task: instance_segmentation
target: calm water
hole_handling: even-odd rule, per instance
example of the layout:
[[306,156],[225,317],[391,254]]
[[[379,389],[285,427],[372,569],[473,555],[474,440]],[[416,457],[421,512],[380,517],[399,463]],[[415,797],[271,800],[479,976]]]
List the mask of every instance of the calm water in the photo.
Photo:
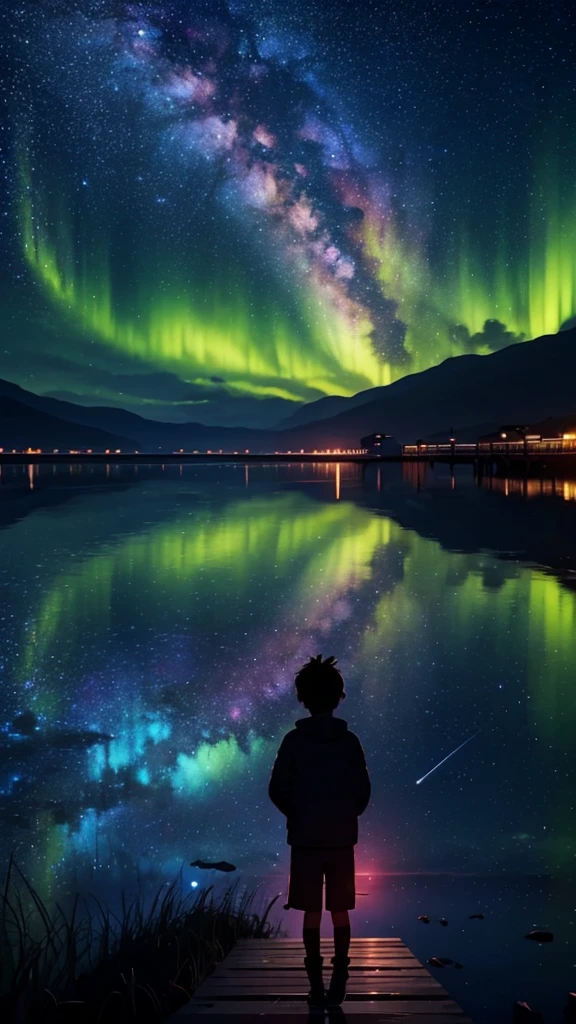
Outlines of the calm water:
[[[575,819],[576,637],[576,487],[570,481],[474,481],[468,468],[421,473],[415,467],[257,466],[183,466],[2,468],[0,492],[1,855],[6,862],[11,851],[48,902],[80,886],[113,898],[119,886],[170,877],[195,857],[231,860],[246,883],[261,882],[263,895],[285,890],[288,857],[283,820],[267,800],[267,778],[279,741],[301,712],[291,693],[293,673],[311,653],[337,654],[349,692],[340,712],[363,741],[373,781],[373,801],[361,822],[355,934],[400,934],[420,958],[451,955],[466,968],[435,973],[479,1024],[509,1021],[511,1001],[525,998],[558,1022],[565,992],[576,985]],[[522,938],[533,926],[552,927],[557,941],[541,948]],[[420,785],[415,782],[476,731],[475,738]],[[210,876],[185,866],[184,885],[208,883]],[[283,914],[288,933],[297,933],[302,916],[294,911]],[[416,922],[420,913],[433,917],[429,927]],[[474,912],[484,912],[485,921],[468,921]]]

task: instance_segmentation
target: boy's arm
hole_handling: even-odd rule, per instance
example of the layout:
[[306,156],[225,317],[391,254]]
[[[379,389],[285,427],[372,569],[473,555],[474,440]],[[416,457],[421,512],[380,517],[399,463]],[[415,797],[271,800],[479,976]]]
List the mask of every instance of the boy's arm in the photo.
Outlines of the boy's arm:
[[364,751],[357,737],[351,761],[352,779],[352,788],[356,806],[357,814],[361,815],[367,807],[371,793],[371,785],[365,758]]
[[272,770],[269,785],[269,797],[282,814],[288,816],[291,807],[292,797],[292,790],[294,779],[294,770],[292,760],[289,751],[289,744],[286,736],[280,746]]

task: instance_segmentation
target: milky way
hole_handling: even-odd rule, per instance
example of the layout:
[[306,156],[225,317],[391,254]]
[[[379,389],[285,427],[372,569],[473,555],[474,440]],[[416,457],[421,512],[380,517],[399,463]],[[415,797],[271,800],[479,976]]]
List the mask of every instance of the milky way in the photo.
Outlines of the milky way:
[[[558,329],[576,310],[575,196],[566,131],[574,106],[558,59],[555,89],[550,87],[548,63],[558,56],[563,26],[536,13],[519,36],[513,15],[479,18],[477,28],[493,63],[508,46],[508,67],[497,65],[480,88],[463,52],[474,41],[446,24],[434,3],[419,20],[411,6],[371,5],[356,20],[343,2],[334,5],[334,26],[320,10],[245,2],[98,3],[46,3],[34,19],[16,10],[10,49],[15,69],[10,95],[13,128],[10,155],[13,284],[5,318],[10,324],[8,363],[17,364],[18,344],[36,350],[37,379],[20,381],[71,397],[96,397],[153,414],[218,421],[227,412],[240,423],[257,415],[275,418],[298,403],[331,393],[350,394],[467,351],[489,352],[507,343]],[[457,79],[462,65],[462,104],[445,93]],[[436,42],[437,62],[432,66],[426,33]],[[557,46],[542,48],[542,30]],[[401,97],[411,91],[416,115]],[[476,154],[477,167],[467,161],[467,149]],[[485,188],[493,203],[484,214]]]
[[[348,695],[340,711],[363,740],[374,783],[372,806],[363,821],[358,863],[374,870],[570,873],[574,850],[573,781],[575,706],[572,696],[576,647],[576,596],[550,572],[476,550],[487,521],[525,540],[536,513],[518,494],[507,503],[460,475],[454,492],[443,476],[419,493],[394,465],[377,477],[348,466],[337,479],[334,466],[252,467],[137,467],[81,467],[73,474],[65,467],[40,466],[30,480],[20,467],[3,467],[3,528],[0,532],[0,595],[12,595],[1,606],[0,814],[8,814],[0,839],[0,852],[7,862],[11,849],[45,897],[59,881],[68,887],[73,864],[92,863],[95,844],[118,880],[124,870],[114,855],[125,852],[129,869],[150,862],[155,873],[169,872],[196,856],[231,860],[243,871],[269,872],[285,849],[284,820],[267,804],[267,779],[280,738],[302,712],[293,694],[293,673],[313,652],[336,653],[345,674]],[[112,737],[109,742],[22,752],[11,723],[24,713],[36,715],[40,737],[61,730]],[[574,523],[574,490],[569,489],[559,518],[560,487],[553,497],[534,496],[548,522]],[[413,780],[459,746],[476,727],[482,732],[423,787]],[[463,531],[447,551],[433,537],[438,524],[451,539],[455,521]],[[401,522],[420,521],[421,534]]]

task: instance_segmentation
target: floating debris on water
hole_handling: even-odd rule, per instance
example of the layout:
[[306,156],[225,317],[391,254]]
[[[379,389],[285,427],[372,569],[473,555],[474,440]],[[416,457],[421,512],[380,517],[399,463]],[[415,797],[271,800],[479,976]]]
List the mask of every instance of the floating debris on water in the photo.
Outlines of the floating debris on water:
[[209,870],[211,869],[223,872],[231,872],[236,870],[236,866],[225,861],[211,862],[201,860],[197,860],[190,863],[190,866],[205,870]]
[[447,957],[432,957],[426,961],[427,963],[434,967],[443,968],[448,966],[452,966],[457,969],[463,969],[463,964],[462,964]]
[[526,934],[525,938],[532,940],[539,943],[547,943],[555,941],[552,931],[536,929]]
[[568,992],[568,1001],[564,1009],[564,1018],[567,1024],[572,1024],[572,1022],[576,1022],[576,992]]
[[542,1014],[531,1009],[527,1002],[518,1002],[514,1003],[513,1024],[524,1024],[524,1022],[531,1022],[531,1024],[544,1024],[544,1019]]
[[418,921],[419,921],[425,924],[429,924],[430,922],[430,917],[426,915],[422,915],[418,917]]

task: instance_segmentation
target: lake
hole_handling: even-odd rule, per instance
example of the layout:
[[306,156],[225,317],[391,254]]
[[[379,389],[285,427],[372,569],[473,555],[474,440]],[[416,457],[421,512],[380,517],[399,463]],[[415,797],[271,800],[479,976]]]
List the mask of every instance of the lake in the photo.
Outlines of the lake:
[[[215,880],[187,863],[197,858],[232,861],[244,883],[262,885],[262,896],[285,891],[289,856],[283,819],[267,799],[268,776],[280,739],[302,712],[293,695],[293,674],[311,654],[337,655],[348,694],[339,711],[363,742],[373,783],[373,800],[360,822],[353,934],[399,934],[421,959],[448,955],[465,967],[433,972],[478,1024],[505,1024],[515,999],[524,999],[559,1022],[566,991],[576,985],[575,839],[576,717],[576,484],[569,480],[475,478],[469,468],[296,464],[0,467],[0,776],[1,856],[6,864],[11,853],[48,903],[80,888],[113,900],[120,888],[181,876],[186,887]],[[523,938],[534,926],[553,929],[555,942],[541,947]],[[298,934],[302,914],[280,911],[288,934]],[[465,745],[417,786],[418,781],[466,740]]]

